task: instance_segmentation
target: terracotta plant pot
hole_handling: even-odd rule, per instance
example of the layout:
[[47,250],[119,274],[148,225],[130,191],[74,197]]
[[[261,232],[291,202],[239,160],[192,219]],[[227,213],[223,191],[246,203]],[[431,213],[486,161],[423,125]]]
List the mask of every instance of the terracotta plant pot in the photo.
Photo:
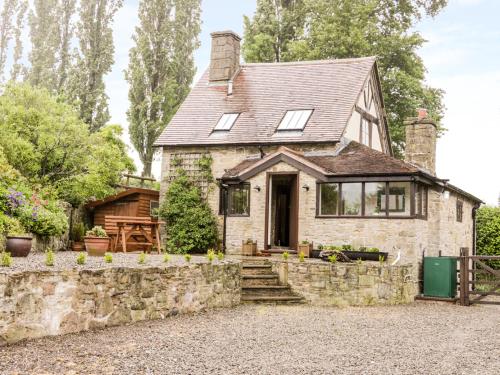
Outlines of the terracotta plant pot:
[[298,247],[298,254],[303,253],[305,257],[312,257],[313,245],[312,243],[308,243],[306,244],[299,244]]
[[6,251],[10,253],[14,257],[24,257],[28,256],[32,246],[32,238],[25,236],[6,236]]
[[249,243],[242,241],[242,255],[249,256],[255,256],[257,253],[257,242]]
[[72,244],[72,250],[75,251],[79,252],[83,251],[84,247],[84,243],[82,242],[75,242],[75,240]]
[[110,243],[110,237],[84,237],[84,241],[86,250],[89,256],[103,256],[108,251]]

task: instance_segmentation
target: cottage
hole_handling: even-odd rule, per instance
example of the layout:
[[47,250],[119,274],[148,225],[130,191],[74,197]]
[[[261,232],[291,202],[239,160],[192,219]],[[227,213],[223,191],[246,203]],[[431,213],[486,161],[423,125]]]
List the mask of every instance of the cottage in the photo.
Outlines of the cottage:
[[424,109],[406,122],[407,147],[404,161],[394,158],[375,57],[306,62],[240,64],[240,37],[231,31],[213,33],[210,67],[202,76],[156,143],[163,151],[162,178],[162,194],[181,159],[183,163],[193,166],[198,158],[209,155],[213,158],[212,172],[220,187],[207,191],[207,199],[220,220],[222,240],[229,254],[241,253],[242,240],[251,239],[257,242],[259,250],[268,252],[295,251],[301,241],[307,240],[319,244],[376,247],[388,252],[393,258],[399,253],[404,262],[419,263],[424,252],[428,255],[457,255],[460,247],[473,247],[474,229],[474,213],[481,201],[438,177],[435,172],[436,126]]

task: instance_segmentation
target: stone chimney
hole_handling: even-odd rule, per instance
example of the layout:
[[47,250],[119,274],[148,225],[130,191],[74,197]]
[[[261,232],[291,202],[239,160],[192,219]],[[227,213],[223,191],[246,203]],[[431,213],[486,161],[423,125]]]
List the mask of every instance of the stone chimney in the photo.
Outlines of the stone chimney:
[[406,138],[405,161],[411,163],[420,167],[432,175],[436,174],[435,168],[436,166],[436,147],[437,127],[434,121],[428,117],[427,109],[417,109],[417,117],[407,119],[404,123],[406,127]]
[[222,31],[220,32],[214,32],[211,34],[212,40],[211,56],[209,78],[210,82],[228,82],[238,70],[240,66],[240,44],[241,38],[234,31]]

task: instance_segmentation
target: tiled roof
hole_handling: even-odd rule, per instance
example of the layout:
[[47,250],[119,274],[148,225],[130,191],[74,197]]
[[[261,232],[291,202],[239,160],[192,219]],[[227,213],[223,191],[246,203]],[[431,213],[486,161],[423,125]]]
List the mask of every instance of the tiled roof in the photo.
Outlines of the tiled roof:
[[252,166],[256,167],[265,161],[273,158],[278,154],[285,153],[289,155],[295,155],[295,159],[304,163],[309,163],[315,166],[317,170],[326,176],[343,176],[347,175],[351,176],[390,175],[409,175],[421,172],[417,167],[381,152],[377,151],[353,141],[352,140],[349,144],[339,150],[338,154],[315,156],[308,156],[308,153],[302,154],[298,153],[285,147],[280,148],[276,153],[267,156],[263,159],[246,159],[225,173],[223,178],[237,177],[244,172],[247,172]]
[[[358,97],[375,63],[375,57],[304,62],[243,64],[234,81],[232,95],[227,96],[228,86],[208,85],[208,70],[204,73],[155,144],[156,146],[173,145],[250,144],[312,142],[335,142],[339,141]],[[286,111],[295,109],[310,109],[314,110],[303,132],[275,132]],[[241,113],[231,130],[224,134],[211,132],[223,113]]]

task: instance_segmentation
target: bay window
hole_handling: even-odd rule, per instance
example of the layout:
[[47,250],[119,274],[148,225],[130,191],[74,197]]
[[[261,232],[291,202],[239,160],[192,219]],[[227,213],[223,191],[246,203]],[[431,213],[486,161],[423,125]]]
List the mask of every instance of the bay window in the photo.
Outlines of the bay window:
[[354,217],[407,218],[414,217],[426,219],[427,215],[427,187],[418,183],[407,181],[382,181],[378,182],[350,182],[318,183],[317,200],[317,217]]

